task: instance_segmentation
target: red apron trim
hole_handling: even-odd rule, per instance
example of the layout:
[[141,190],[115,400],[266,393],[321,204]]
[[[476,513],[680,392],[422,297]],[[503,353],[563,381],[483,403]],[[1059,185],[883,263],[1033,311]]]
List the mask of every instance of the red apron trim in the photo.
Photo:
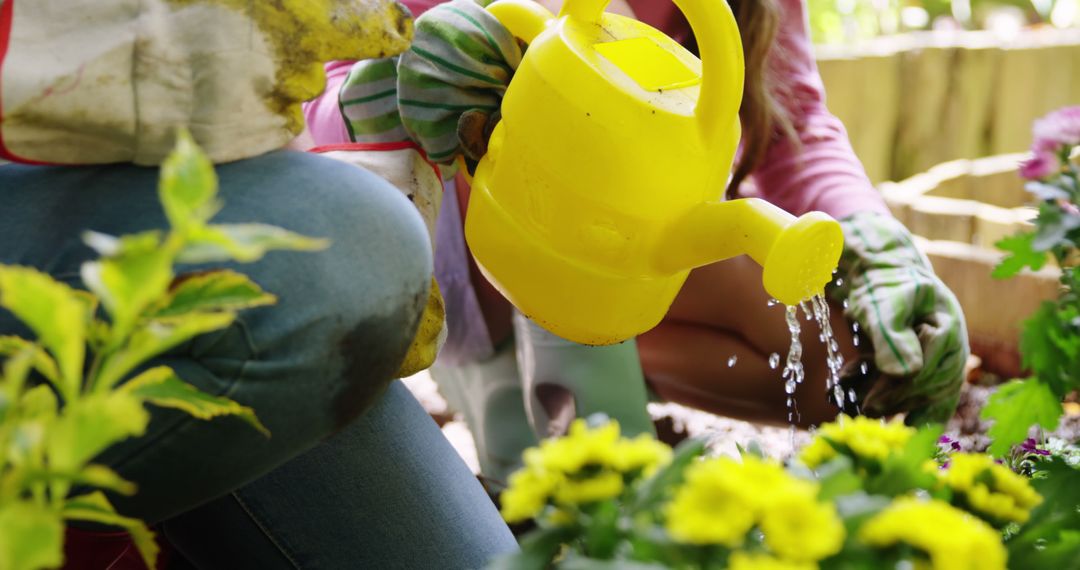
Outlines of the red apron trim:
[[422,158],[433,170],[439,180],[442,181],[442,175],[439,166],[435,163],[429,160],[426,153],[419,144],[411,141],[395,141],[397,142],[377,143],[341,143],[322,145],[309,149],[308,152],[317,154],[340,151],[380,151],[385,152],[410,149],[415,150],[420,154]]

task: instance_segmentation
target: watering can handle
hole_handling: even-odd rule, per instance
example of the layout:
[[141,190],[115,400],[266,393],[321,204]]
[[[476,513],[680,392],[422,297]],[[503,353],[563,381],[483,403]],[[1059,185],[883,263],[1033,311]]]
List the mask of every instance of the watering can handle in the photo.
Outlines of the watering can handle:
[[531,0],[499,0],[487,6],[486,10],[500,22],[511,34],[527,43],[531,43],[546,27],[555,16],[543,6]]
[[[706,140],[711,139],[713,135],[728,131],[740,108],[744,81],[744,65],[741,38],[734,16],[726,0],[674,0],[675,5],[683,12],[693,31],[697,40],[702,62],[702,77],[700,93],[695,111],[701,133]],[[565,0],[559,16],[569,16],[591,22],[599,22],[604,10],[611,0]],[[735,82],[733,92],[737,95],[730,99],[724,97],[722,86],[727,81]]]

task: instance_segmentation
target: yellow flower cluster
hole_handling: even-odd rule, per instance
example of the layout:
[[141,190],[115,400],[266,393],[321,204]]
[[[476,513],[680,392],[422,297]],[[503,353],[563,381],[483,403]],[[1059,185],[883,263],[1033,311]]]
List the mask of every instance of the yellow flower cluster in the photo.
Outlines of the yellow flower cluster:
[[859,539],[873,546],[888,547],[901,542],[926,552],[934,570],[1005,570],[1007,554],[1002,542],[1000,533],[982,520],[939,500],[922,500],[911,497],[904,497],[896,500],[882,512],[863,525],[859,532]]
[[[700,545],[719,544],[734,548],[740,546],[749,531],[756,526],[762,531],[769,549],[787,563],[812,563],[841,551],[845,534],[844,527],[832,504],[820,502],[817,498],[819,487],[816,483],[797,479],[785,472],[780,464],[747,456],[741,463],[726,457],[701,461],[687,468],[684,483],[676,492],[667,509],[667,528],[672,537],[681,542]],[[745,568],[769,568],[773,566],[758,565]],[[744,563],[749,564],[758,559],[746,558]]]
[[856,458],[881,461],[893,453],[902,449],[916,432],[914,428],[906,426],[901,421],[885,422],[861,416],[853,418],[846,415],[840,415],[835,422],[827,423],[821,426],[813,440],[801,451],[800,458],[808,467],[815,468],[837,456],[840,450],[849,450]]
[[1042,502],[1042,498],[1031,486],[1028,479],[995,462],[988,455],[968,453],[958,453],[951,456],[948,468],[944,470],[938,470],[939,481],[962,497],[971,509],[997,522],[1011,522],[1024,523],[1029,519],[1031,509]]
[[[502,516],[509,522],[518,522],[535,517],[550,503],[563,507],[575,506],[617,497],[622,493],[628,480],[638,476],[647,476],[669,461],[672,453],[669,447],[644,434],[632,439],[620,437],[619,423],[613,421],[591,429],[583,419],[573,421],[567,436],[543,441],[539,447],[527,449],[524,455],[525,466],[510,477],[508,488],[501,496]],[[567,513],[563,512],[551,522],[565,521]]]
[[728,570],[817,570],[817,565],[809,562],[797,562],[782,560],[763,553],[734,552],[730,558],[728,564]]

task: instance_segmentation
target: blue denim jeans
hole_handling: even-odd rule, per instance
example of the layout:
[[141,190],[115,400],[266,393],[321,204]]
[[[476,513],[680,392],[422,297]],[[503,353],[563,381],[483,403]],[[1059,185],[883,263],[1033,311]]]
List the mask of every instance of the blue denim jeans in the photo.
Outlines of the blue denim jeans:
[[[223,207],[215,223],[261,222],[332,240],[330,249],[316,253],[275,252],[257,263],[234,266],[280,298],[277,305],[245,311],[233,326],[177,347],[151,363],[171,365],[181,377],[207,392],[227,396],[254,409],[273,435],[267,439],[235,418],[200,421],[175,411],[154,409],[147,435],[117,445],[97,459],[139,485],[135,497],[112,497],[120,512],[158,524],[186,559],[201,568],[478,568],[493,556],[517,548],[486,494],[425,412],[393,376],[410,341],[425,302],[433,262],[422,222],[404,196],[375,175],[322,157],[288,152],[278,152],[218,166]],[[32,266],[79,287],[79,265],[94,255],[79,239],[86,229],[118,235],[167,226],[156,195],[157,170],[132,166],[52,167],[8,165],[0,167],[0,263]],[[7,312],[0,314],[0,334],[29,334]]]

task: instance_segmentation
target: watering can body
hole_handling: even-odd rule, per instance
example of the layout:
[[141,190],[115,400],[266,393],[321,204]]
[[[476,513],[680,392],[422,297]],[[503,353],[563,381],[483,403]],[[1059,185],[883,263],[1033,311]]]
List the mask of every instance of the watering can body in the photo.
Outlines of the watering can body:
[[558,19],[528,0],[499,0],[488,9],[516,35],[531,43],[502,103],[502,117],[475,172],[466,223],[466,238],[482,272],[519,310],[555,334],[584,344],[610,344],[638,335],[660,322],[693,266],[749,252],[764,265],[778,236],[795,218],[759,201],[733,206],[722,201],[740,135],[738,111],[742,96],[743,66],[740,40],[732,13],[723,0],[677,0],[699,39],[702,61],[660,32],[635,20],[603,12],[607,0],[567,0]]

